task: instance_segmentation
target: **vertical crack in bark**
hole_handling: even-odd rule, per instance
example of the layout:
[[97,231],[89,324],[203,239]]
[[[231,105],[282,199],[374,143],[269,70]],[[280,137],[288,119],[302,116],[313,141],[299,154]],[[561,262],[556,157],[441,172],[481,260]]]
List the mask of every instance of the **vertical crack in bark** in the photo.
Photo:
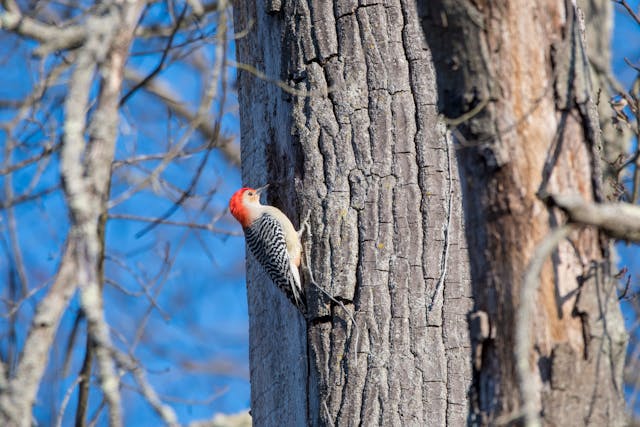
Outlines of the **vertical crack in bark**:
[[444,140],[447,162],[446,166],[448,175],[447,182],[447,194],[446,198],[447,202],[446,217],[444,228],[444,237],[441,266],[441,276],[438,280],[433,296],[433,299],[428,309],[431,310],[432,306],[436,301],[439,295],[440,287],[442,287],[442,296],[441,317],[444,321],[441,329],[443,345],[445,346],[446,366],[444,381],[447,386],[447,395],[445,415],[445,425],[449,425],[450,399],[449,395],[451,387],[449,380],[449,371],[448,373],[450,354],[445,333],[444,320],[446,315],[445,310],[445,302],[447,289],[445,284],[448,265],[449,247],[449,241],[451,230],[452,200],[452,167],[449,143],[450,135],[445,131],[444,136]]

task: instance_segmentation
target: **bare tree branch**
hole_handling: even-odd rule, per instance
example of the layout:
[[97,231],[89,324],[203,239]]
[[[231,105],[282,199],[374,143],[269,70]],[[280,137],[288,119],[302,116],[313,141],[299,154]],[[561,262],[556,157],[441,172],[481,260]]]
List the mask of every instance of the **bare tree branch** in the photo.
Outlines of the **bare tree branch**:
[[45,369],[51,347],[61,316],[76,288],[75,278],[77,267],[74,256],[75,248],[75,242],[69,241],[66,246],[55,281],[46,295],[38,305],[37,311],[33,319],[23,348],[29,350],[22,353],[15,377],[11,379],[8,385],[8,390],[0,395],[0,412],[5,425],[23,426],[27,427],[31,425],[31,411],[41,379]]
[[[111,7],[109,13],[99,17],[89,17],[88,25],[89,36],[78,57],[66,103],[65,141],[61,153],[61,171],[72,216],[73,235],[78,241],[75,253],[80,289],[81,304],[88,323],[88,328],[94,347],[94,352],[99,369],[100,384],[105,398],[109,406],[109,422],[111,426],[120,426],[122,422],[118,377],[115,373],[110,351],[111,345],[109,330],[104,318],[99,270],[104,236],[99,235],[99,219],[106,210],[106,201],[109,193],[111,164],[113,160],[117,132],[119,96],[122,85],[124,65],[131,40],[143,3],[139,1],[125,4],[121,8]],[[86,104],[95,67],[106,58],[107,64],[103,68],[103,79],[98,103],[88,129],[90,141],[85,154],[84,143]]]
[[31,201],[36,200],[44,196],[52,193],[60,189],[60,185],[56,185],[37,192],[29,194],[24,194],[17,196],[13,197],[12,200],[6,200],[0,201],[0,209],[6,209],[17,205],[23,203]]
[[563,210],[568,215],[571,222],[587,225],[596,226],[610,236],[616,239],[640,242],[640,207],[626,203],[595,203],[587,202],[577,195],[572,194],[570,195],[549,195],[546,199],[547,201]]
[[179,426],[177,416],[172,408],[162,402],[153,388],[149,383],[143,370],[138,361],[134,360],[122,353],[116,351],[114,354],[119,363],[132,373],[140,388],[141,393],[144,395],[147,401],[166,424],[171,427],[175,427]]
[[537,298],[539,283],[539,275],[545,262],[561,241],[567,237],[572,230],[571,226],[565,225],[555,230],[542,241],[537,247],[526,271],[520,293],[520,305],[517,311],[515,343],[515,355],[519,386],[525,423],[525,427],[535,427],[540,426],[540,420],[536,403],[537,399],[537,387],[532,372],[532,368],[529,364],[532,338],[532,318]]
[[45,157],[55,152],[59,149],[60,145],[54,145],[52,146],[48,146],[38,155],[25,159],[21,161],[12,163],[0,169],[0,175],[6,175],[27,166],[40,161]]
[[[172,160],[180,154],[189,140],[194,130],[198,129],[205,120],[211,103],[216,97],[218,93],[218,89],[219,79],[225,62],[223,53],[226,45],[225,41],[226,25],[224,19],[220,18],[219,27],[219,33],[220,41],[216,48],[216,58],[219,58],[216,62],[207,81],[207,85],[203,96],[200,101],[199,107],[187,130],[182,136],[180,140],[167,154],[167,155],[161,162],[152,172],[152,173],[139,183],[130,188],[110,201],[108,206],[111,208],[121,203],[150,184],[169,164]],[[219,2],[220,7],[225,7],[225,2]],[[222,12],[219,17],[224,17]]]
[[59,28],[45,24],[27,16],[22,15],[18,9],[7,11],[0,13],[0,29],[8,31],[13,31],[21,35],[43,43],[39,49],[36,49],[36,53],[40,55],[44,55],[55,50],[60,50],[78,46],[82,43],[86,35],[84,27],[80,26],[72,26],[64,28]]
[[[208,140],[212,142],[212,147],[219,148],[228,160],[236,166],[240,166],[240,152],[238,144],[235,144],[233,138],[226,137],[219,134],[209,120],[196,121],[196,114],[188,109],[183,101],[180,101],[174,93],[162,83],[155,79],[148,82],[144,88],[149,93],[164,101],[169,109],[180,117],[186,120],[190,123],[197,123],[196,129]],[[125,71],[125,78],[134,82],[140,82],[144,77],[139,73],[133,69],[127,68]]]
[[640,15],[638,15],[628,3],[626,0],[614,0],[614,2],[624,7],[629,14],[636,22],[636,23],[640,24]]
[[189,427],[251,427],[252,423],[252,419],[249,411],[243,411],[235,414],[217,414],[210,420],[200,421],[196,421],[189,424]]
[[109,214],[109,218],[112,219],[127,220],[143,222],[191,228],[209,231],[218,234],[223,234],[233,236],[243,236],[243,232],[239,231],[227,230],[216,227],[212,224],[203,224],[191,222],[179,221],[173,221],[166,219],[152,218],[126,214],[119,214],[115,213],[113,214]]
[[187,5],[185,4],[176,24],[175,24],[159,61],[155,68],[145,77],[131,88],[120,100],[120,106],[124,105],[130,97],[136,93],[138,89],[145,86],[149,82],[154,79],[163,68],[169,52],[172,46],[175,37],[185,16]]
[[62,427],[63,420],[65,411],[69,400],[72,394],[73,390],[78,384],[81,380],[81,377],[78,377],[69,387],[63,398],[58,415],[56,422],[56,427]]

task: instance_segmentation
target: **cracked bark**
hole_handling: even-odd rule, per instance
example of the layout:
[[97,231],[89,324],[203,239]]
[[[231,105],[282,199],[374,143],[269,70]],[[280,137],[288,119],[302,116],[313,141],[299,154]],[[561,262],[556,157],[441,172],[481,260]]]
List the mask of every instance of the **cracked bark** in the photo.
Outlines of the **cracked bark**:
[[[439,123],[434,71],[414,1],[407,0],[357,5],[347,1],[238,2],[234,11],[235,31],[251,30],[237,42],[238,59],[310,96],[292,95],[243,71],[238,80],[242,138],[243,178],[251,186],[272,183],[267,199],[296,220],[310,210],[313,236],[305,241],[316,282],[355,312],[360,339],[343,310],[323,297],[306,279],[311,315],[307,325],[250,259],[248,274],[252,416],[256,425],[459,425],[466,424],[472,365],[467,315],[472,306],[469,271],[462,219],[461,196],[455,158],[449,171],[444,124]],[[442,290],[431,313],[427,311],[444,265],[448,265]]]
[[[515,318],[523,274],[536,246],[551,230],[566,220],[559,211],[546,207],[537,196],[541,193],[579,194],[588,201],[602,201],[600,161],[601,137],[588,72],[580,12],[570,2],[549,0],[537,2],[517,1],[508,3],[447,0],[424,3],[421,9],[423,28],[434,57],[442,111],[449,117],[457,117],[484,103],[480,112],[458,128],[464,145],[459,154],[472,273],[474,301],[478,319],[487,318],[474,336],[476,352],[473,387],[471,391],[472,423],[485,425],[517,419],[521,412],[513,354]],[[534,318],[530,358],[537,391],[536,405],[546,426],[625,425],[622,380],[626,337],[612,276],[608,241],[593,228],[583,228],[562,242],[542,270]]]

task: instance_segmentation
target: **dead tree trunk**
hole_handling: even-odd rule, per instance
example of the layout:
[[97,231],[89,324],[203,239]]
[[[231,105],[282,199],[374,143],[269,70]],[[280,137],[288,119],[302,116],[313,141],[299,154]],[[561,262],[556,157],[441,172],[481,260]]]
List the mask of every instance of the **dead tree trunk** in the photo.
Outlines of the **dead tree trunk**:
[[[423,28],[435,61],[440,110],[449,118],[465,118],[457,129],[469,251],[472,269],[474,303],[477,316],[488,319],[488,326],[474,343],[475,355],[472,395],[472,423],[485,424],[516,419],[522,414],[514,353],[516,314],[519,307],[522,278],[537,246],[551,230],[566,221],[561,212],[541,200],[548,194],[579,194],[584,200],[602,201],[600,161],[601,143],[598,119],[591,88],[580,12],[568,1],[474,2],[447,0],[422,2]],[[534,407],[545,425],[580,426],[625,425],[621,375],[625,352],[625,334],[611,271],[610,242],[594,229],[582,227],[561,243],[542,269],[534,312],[529,326],[533,332],[528,355],[535,394]]]
[[305,323],[288,302],[250,261],[248,288],[250,323],[250,354],[253,420],[258,426],[305,425],[464,425],[467,421],[471,372],[468,315],[472,305],[455,150],[447,143],[445,128],[438,118],[435,75],[414,0],[405,0],[357,6],[350,1],[318,2],[270,0],[235,4],[235,32],[247,32],[236,44],[241,71],[238,80],[242,138],[243,177],[248,185],[272,184],[268,199],[296,220],[309,210],[313,232],[306,240],[311,269],[318,285],[344,303],[345,309],[356,314],[357,331],[344,310],[315,290],[308,275],[305,280],[311,317]]

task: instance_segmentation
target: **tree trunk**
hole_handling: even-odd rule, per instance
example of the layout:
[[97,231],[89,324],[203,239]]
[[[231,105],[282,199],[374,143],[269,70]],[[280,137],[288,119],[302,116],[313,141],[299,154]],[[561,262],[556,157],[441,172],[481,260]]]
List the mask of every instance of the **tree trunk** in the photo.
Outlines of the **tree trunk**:
[[[434,426],[466,424],[468,415],[468,393],[471,383],[471,350],[467,316],[472,307],[470,277],[462,219],[461,197],[454,148],[447,143],[445,128],[438,118],[435,76],[414,0],[407,0],[358,6],[348,2],[270,1],[238,2],[235,11],[235,32],[247,32],[237,43],[237,59],[246,65],[238,77],[244,181],[253,186],[271,182],[268,200],[296,220],[310,211],[313,236],[306,236],[306,248],[315,282],[338,300],[355,316],[357,329],[341,305],[335,304],[315,289],[308,274],[304,277],[311,312],[305,322],[250,259],[248,277],[252,414],[255,425],[415,425]],[[258,79],[254,70],[262,71],[268,79]]]
[[[565,220],[562,214],[539,199],[546,194],[580,194],[584,200],[602,201],[600,161],[601,142],[597,115],[590,86],[581,15],[568,1],[469,2],[456,0],[422,2],[424,32],[433,53],[441,111],[449,118],[467,116],[457,132],[462,147],[459,153],[476,313],[489,319],[489,334],[474,343],[476,359],[472,392],[473,423],[485,424],[517,418],[522,412],[514,357],[516,313],[519,306],[522,278],[539,242]],[[529,358],[535,393],[534,407],[540,411],[544,425],[581,426],[619,426],[625,423],[621,376],[625,353],[625,333],[611,270],[610,243],[594,229],[582,228],[561,243],[542,269],[533,319]]]
[[[311,312],[306,324],[268,281],[250,262],[249,283],[252,407],[255,425],[454,425],[510,422],[522,415],[515,354],[515,330],[522,280],[540,241],[565,220],[561,213],[539,199],[546,194],[579,193],[585,200],[601,201],[600,132],[587,71],[581,17],[568,1],[512,2],[507,6],[459,1],[401,2],[355,6],[344,2],[271,1],[239,4],[235,11],[236,31],[248,31],[237,43],[239,60],[269,76],[261,81],[246,71],[239,75],[244,178],[250,184],[276,183],[268,200],[297,219],[310,210],[313,236],[307,236],[307,251],[316,283],[340,300],[356,316],[357,330],[341,307],[324,298],[305,277]],[[621,377],[626,339],[611,274],[609,243],[594,229],[580,229],[562,242],[542,270],[531,328],[529,359],[535,394],[534,406],[546,425],[621,425],[625,422]],[[456,165],[460,164],[473,287],[470,286]],[[454,124],[458,150],[450,148],[437,108]]]

